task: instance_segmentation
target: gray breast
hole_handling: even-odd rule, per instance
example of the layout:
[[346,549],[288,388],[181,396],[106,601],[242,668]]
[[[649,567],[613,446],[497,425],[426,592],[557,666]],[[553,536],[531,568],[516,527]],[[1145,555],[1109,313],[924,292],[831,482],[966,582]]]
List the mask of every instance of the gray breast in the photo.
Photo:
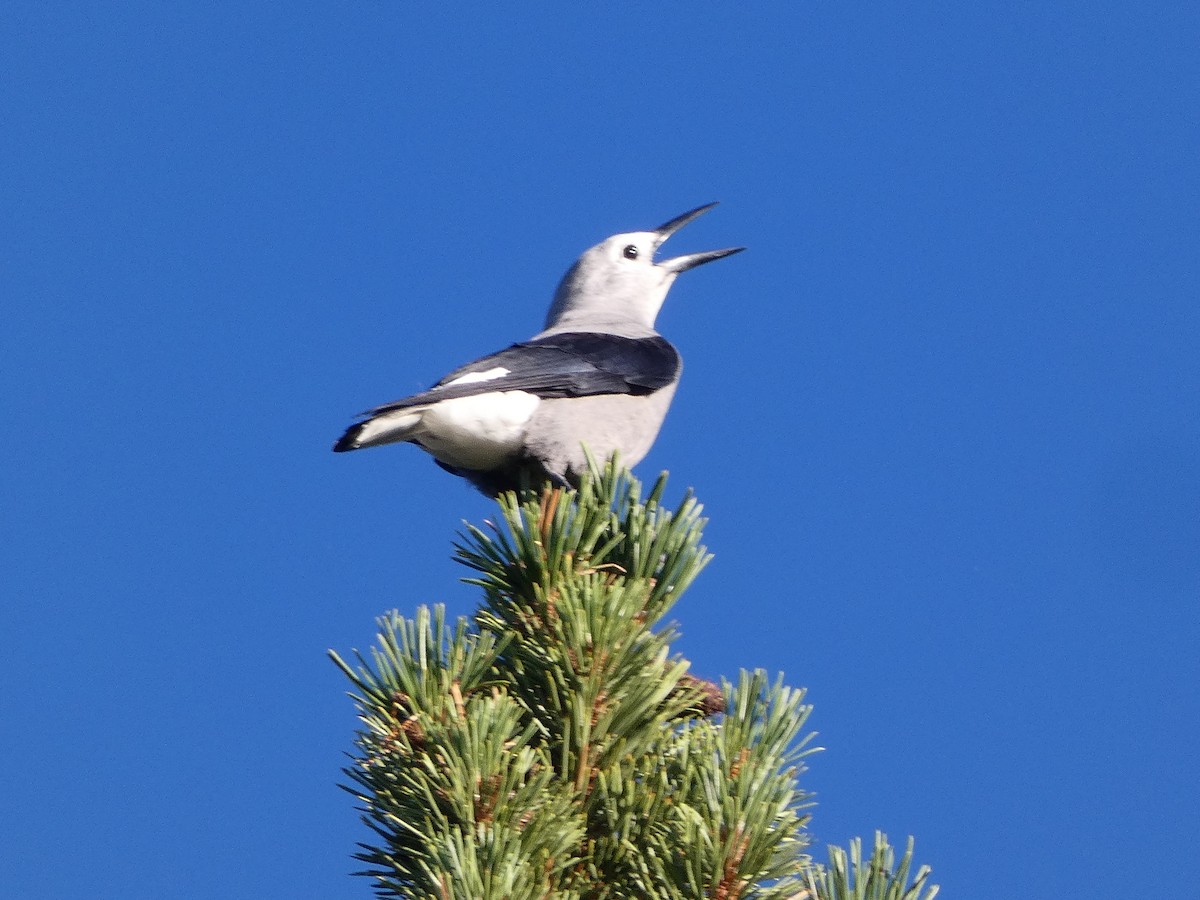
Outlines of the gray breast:
[[673,384],[647,395],[609,395],[543,400],[528,424],[525,443],[529,455],[542,461],[548,470],[565,476],[586,472],[586,460],[582,447],[585,443],[597,462],[604,462],[614,451],[619,452],[622,464],[631,467],[641,461],[654,443],[674,394],[677,385]]

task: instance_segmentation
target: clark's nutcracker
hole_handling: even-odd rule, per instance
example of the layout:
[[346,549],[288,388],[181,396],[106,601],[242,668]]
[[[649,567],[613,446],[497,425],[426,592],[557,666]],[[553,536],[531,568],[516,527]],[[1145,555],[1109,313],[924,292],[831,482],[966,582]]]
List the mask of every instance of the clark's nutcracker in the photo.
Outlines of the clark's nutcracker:
[[372,409],[345,432],[332,449],[339,452],[398,442],[413,442],[430,453],[441,468],[466,478],[482,491],[493,495],[519,486],[522,471],[528,472],[533,483],[547,478],[557,485],[575,484],[586,469],[585,445],[599,461],[618,451],[622,462],[631,466],[642,460],[655,440],[677,386],[682,364],[677,350],[654,330],[655,318],[675,278],[684,271],[743,250],[739,247],[695,253],[655,262],[654,253],[676,231],[717,204],[712,203],[686,213],[651,231],[615,235],[585,252],[560,281],[543,330],[528,340],[454,370],[430,389]]

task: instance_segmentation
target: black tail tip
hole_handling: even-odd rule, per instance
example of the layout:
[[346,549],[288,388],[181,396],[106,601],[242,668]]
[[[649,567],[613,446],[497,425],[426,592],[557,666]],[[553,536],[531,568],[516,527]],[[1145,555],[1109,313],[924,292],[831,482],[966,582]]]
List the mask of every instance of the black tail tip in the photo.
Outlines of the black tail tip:
[[358,449],[357,439],[360,431],[360,426],[354,426],[349,429],[343,435],[332,447],[333,452],[346,452]]

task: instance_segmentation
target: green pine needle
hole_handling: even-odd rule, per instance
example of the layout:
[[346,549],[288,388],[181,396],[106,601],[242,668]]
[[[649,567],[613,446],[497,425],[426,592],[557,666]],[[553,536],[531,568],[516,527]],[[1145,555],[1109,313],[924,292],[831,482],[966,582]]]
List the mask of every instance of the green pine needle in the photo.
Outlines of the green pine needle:
[[381,897],[477,900],[539,898],[680,900],[690,898],[931,900],[923,868],[906,894],[892,890],[907,881],[912,845],[894,875],[886,840],[864,867],[857,842],[847,854],[831,850],[830,867],[817,866],[807,854],[810,795],[798,785],[812,747],[803,692],[753,671],[718,689],[687,674],[689,664],[671,649],[678,630],[664,618],[711,557],[702,543],[702,509],[689,492],[674,512],[662,506],[667,479],[662,475],[643,499],[641,484],[615,461],[593,466],[577,491],[543,487],[500,496],[498,521],[466,526],[454,552],[484,596],[473,618],[447,623],[443,607],[420,607],[411,620],[394,612],[380,619],[378,645],[352,664],[330,654],[350,680],[361,723],[354,760],[344,771],[374,837],[358,854]]

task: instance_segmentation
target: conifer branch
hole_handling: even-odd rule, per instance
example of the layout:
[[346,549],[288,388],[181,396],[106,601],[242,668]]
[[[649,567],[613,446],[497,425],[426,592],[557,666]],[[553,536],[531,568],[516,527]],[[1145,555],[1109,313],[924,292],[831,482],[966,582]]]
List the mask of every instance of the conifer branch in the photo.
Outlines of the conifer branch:
[[[498,521],[467,527],[454,549],[484,597],[473,618],[447,623],[443,607],[420,607],[412,620],[394,612],[380,619],[379,645],[353,665],[330,653],[352,683],[362,725],[353,762],[344,770],[375,839],[357,853],[380,896],[460,900],[544,898],[681,900],[688,898],[779,900],[846,900],[860,883],[892,885],[906,881],[912,846],[893,879],[889,851],[878,846],[868,868],[860,864],[858,844],[823,868],[808,857],[806,828],[813,799],[797,782],[812,748],[803,693],[757,670],[719,687],[688,674],[689,663],[670,649],[678,630],[665,617],[711,557],[702,543],[702,509],[689,492],[674,511],[664,508],[665,475],[643,499],[640,483],[613,460],[585,477],[578,491],[547,486],[500,496]],[[883,893],[879,900],[930,900],[932,893]],[[922,869],[913,888],[920,892],[929,873]]]
[[922,865],[909,880],[913,859],[914,841],[912,837],[908,838],[906,849],[898,865],[895,861],[895,851],[888,842],[886,835],[877,831],[871,857],[865,861],[862,857],[862,843],[860,838],[851,839],[849,851],[836,847],[829,847],[829,867],[814,866],[808,873],[806,892],[810,900],[932,900],[939,892],[938,886],[929,884],[931,869]]

